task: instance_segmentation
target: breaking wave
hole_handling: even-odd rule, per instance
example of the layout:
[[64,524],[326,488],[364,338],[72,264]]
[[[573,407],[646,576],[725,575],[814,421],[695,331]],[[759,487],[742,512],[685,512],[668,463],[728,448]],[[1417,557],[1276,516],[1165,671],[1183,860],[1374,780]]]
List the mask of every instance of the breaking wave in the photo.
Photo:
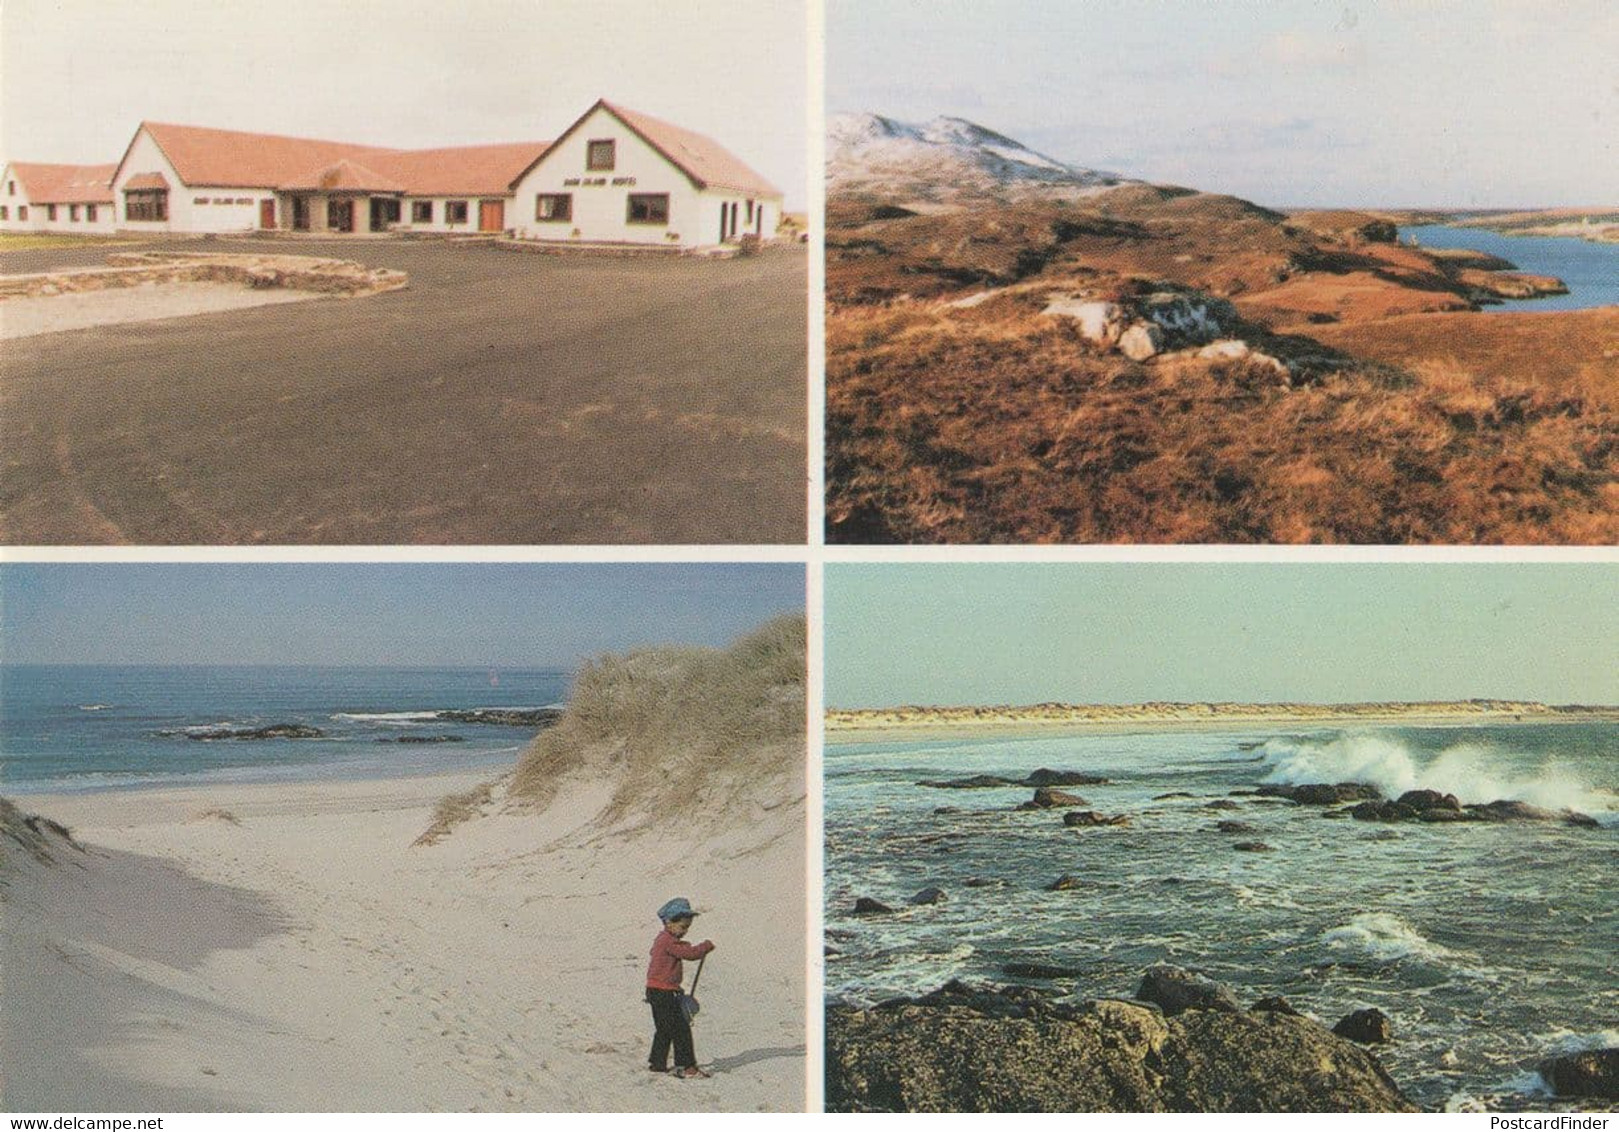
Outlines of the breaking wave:
[[1365,913],[1355,916],[1348,924],[1330,929],[1321,935],[1322,942],[1331,949],[1351,951],[1378,962],[1393,962],[1412,958],[1431,961],[1439,961],[1449,958],[1451,954],[1447,949],[1423,936],[1421,932],[1397,916],[1385,913]]
[[1327,739],[1271,739],[1261,747],[1262,761],[1269,768],[1263,782],[1288,784],[1358,782],[1374,785],[1390,799],[1412,789],[1428,789],[1453,794],[1464,804],[1514,799],[1550,809],[1574,809],[1587,812],[1616,810],[1614,795],[1594,788],[1571,770],[1551,761],[1536,767],[1515,766],[1511,753],[1483,744],[1457,744],[1434,755],[1418,752],[1396,736],[1372,733],[1350,733]]

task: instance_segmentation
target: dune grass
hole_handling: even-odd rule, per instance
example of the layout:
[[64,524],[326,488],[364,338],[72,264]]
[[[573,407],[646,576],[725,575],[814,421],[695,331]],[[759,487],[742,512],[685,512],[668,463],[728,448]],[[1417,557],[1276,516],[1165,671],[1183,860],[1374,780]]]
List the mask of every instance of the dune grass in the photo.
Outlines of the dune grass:
[[516,766],[508,796],[520,805],[544,806],[567,777],[583,773],[606,777],[615,783],[612,796],[599,818],[606,824],[630,818],[697,817],[708,811],[721,814],[751,787],[802,767],[805,729],[805,624],[803,616],[786,616],[770,622],[724,649],[665,646],[598,658],[579,672],[562,719],[536,739]]

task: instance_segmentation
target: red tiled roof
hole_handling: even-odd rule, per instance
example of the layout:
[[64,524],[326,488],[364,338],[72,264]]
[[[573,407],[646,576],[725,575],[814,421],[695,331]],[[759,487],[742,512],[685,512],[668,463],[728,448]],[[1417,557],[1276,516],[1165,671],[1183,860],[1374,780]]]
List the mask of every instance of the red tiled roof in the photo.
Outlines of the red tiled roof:
[[509,193],[513,182],[550,147],[550,142],[523,142],[394,152],[371,160],[370,165],[408,186],[410,195],[433,196],[494,196]]
[[185,185],[258,188],[276,187],[309,177],[345,159],[364,160],[389,150],[349,143],[300,138],[201,127],[145,122],[142,126],[155,141]]
[[550,146],[548,142],[526,142],[416,150],[401,150],[328,141],[148,122],[143,124],[186,185],[389,192],[413,195],[505,195],[512,181]]
[[405,193],[405,186],[377,172],[373,168],[344,159],[318,171],[275,186],[282,189],[305,189],[309,190],[396,193]]
[[116,165],[67,165],[17,162],[9,165],[13,178],[21,182],[31,202],[39,204],[113,203],[111,183]]
[[715,141],[705,136],[639,112],[602,100],[599,104],[623,121],[703,187],[727,188],[762,196],[781,197],[780,190]]
[[125,190],[169,189],[169,185],[167,180],[161,172],[145,172],[129,178],[124,185]]

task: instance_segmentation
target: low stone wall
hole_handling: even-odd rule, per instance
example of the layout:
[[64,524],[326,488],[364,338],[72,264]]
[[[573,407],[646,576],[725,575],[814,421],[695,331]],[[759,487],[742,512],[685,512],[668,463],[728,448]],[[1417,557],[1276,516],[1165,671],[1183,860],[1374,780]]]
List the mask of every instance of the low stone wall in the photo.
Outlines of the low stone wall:
[[349,261],[309,256],[162,252],[127,252],[108,255],[109,267],[0,277],[0,300],[19,297],[43,297],[157,283],[214,282],[238,284],[253,288],[285,288],[351,297],[402,289],[410,282],[405,271],[369,267]]
[[736,246],[687,248],[671,245],[588,242],[583,241],[569,242],[529,240],[506,238],[494,241],[494,246],[510,251],[559,256],[582,256],[618,258],[701,256],[711,258],[730,258],[740,253]]

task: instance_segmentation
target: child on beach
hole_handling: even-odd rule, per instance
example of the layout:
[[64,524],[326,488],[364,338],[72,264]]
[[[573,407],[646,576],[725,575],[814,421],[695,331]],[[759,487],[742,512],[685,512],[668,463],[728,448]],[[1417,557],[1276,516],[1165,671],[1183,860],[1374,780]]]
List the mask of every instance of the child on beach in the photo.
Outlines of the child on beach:
[[657,910],[664,927],[652,944],[646,979],[646,1000],[651,1008],[655,1030],[648,1066],[653,1072],[669,1072],[668,1055],[672,1043],[675,1056],[674,1075],[681,1078],[695,1078],[712,1076],[697,1066],[690,1023],[680,1002],[684,959],[701,959],[716,947],[709,940],[693,945],[682,942],[696,915],[686,898],[674,898]]

